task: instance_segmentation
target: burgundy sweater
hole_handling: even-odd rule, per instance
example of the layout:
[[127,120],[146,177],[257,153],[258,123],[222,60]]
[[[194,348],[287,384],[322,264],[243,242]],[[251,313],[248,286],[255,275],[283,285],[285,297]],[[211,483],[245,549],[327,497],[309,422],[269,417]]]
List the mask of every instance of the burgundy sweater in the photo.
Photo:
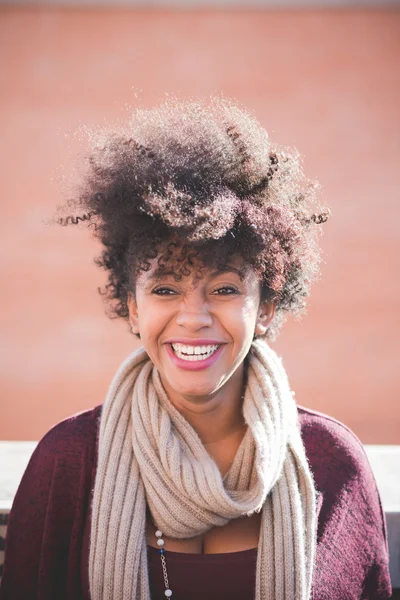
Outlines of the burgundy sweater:
[[[7,532],[4,570],[0,588],[0,600],[90,600],[88,581],[88,560],[90,537],[90,509],[96,466],[98,428],[101,410],[99,406],[64,420],[51,429],[38,444],[22,479],[11,510]],[[383,600],[391,597],[386,526],[380,498],[373,475],[361,442],[345,425],[321,413],[298,407],[299,422],[307,456],[317,489],[321,492],[317,506],[318,526],[316,559],[312,600]],[[257,549],[233,553],[210,555],[198,555],[170,552],[166,553],[168,573],[174,600],[224,600],[253,600]],[[152,600],[165,600],[160,558],[156,549],[148,547],[149,571]]]

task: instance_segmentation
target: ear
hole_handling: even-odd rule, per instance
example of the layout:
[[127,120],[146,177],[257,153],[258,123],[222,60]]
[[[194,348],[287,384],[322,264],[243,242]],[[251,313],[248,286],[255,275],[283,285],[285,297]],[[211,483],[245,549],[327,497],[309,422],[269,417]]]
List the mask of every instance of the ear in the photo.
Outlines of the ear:
[[260,305],[255,327],[255,334],[261,336],[265,335],[268,328],[272,321],[275,314],[275,304],[272,302],[264,302],[260,304]]
[[128,292],[128,297],[127,304],[129,312],[129,322],[131,326],[132,332],[137,335],[139,334],[139,323],[137,306],[136,301],[132,292]]

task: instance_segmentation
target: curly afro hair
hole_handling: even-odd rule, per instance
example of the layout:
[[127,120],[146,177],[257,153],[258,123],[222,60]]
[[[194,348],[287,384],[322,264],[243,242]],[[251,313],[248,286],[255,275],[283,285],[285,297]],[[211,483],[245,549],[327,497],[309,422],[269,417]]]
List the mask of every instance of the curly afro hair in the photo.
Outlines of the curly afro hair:
[[[260,280],[263,300],[273,301],[276,306],[276,315],[266,334],[269,339],[274,340],[288,312],[298,315],[304,313],[310,285],[318,276],[322,253],[317,242],[321,224],[327,220],[329,211],[322,212],[315,202],[318,184],[305,179],[299,154],[296,150],[279,147],[271,142],[266,132],[252,115],[225,99],[212,97],[209,102],[168,100],[151,110],[136,110],[130,121],[118,130],[101,129],[90,134],[91,145],[77,195],[73,202],[74,213],[57,220],[62,225],[87,223],[104,247],[96,263],[108,271],[108,284],[100,292],[109,301],[109,316],[128,319],[128,291],[134,293],[137,274],[150,268],[150,261],[158,256],[158,265],[173,271],[178,280],[200,264],[204,267],[225,267],[235,255],[256,272]],[[66,206],[72,212],[70,201]]]

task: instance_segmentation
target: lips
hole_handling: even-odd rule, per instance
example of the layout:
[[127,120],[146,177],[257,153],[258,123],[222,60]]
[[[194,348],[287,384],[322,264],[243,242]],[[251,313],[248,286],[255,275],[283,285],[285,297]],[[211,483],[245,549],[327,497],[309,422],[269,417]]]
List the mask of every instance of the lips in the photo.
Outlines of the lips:
[[166,344],[167,351],[173,363],[179,368],[192,371],[205,369],[211,366],[218,358],[222,350],[224,344],[220,343],[203,343],[207,340],[198,340],[202,343],[192,344],[188,344],[186,340],[178,342],[174,340]]

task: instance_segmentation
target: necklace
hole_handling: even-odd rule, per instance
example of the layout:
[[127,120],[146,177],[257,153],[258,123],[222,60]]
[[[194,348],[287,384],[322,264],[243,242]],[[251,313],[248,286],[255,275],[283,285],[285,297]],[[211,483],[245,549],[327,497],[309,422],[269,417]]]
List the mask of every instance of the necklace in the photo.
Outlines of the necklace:
[[162,531],[158,530],[154,533],[157,539],[157,544],[159,548],[158,552],[160,555],[164,581],[165,586],[165,590],[164,595],[168,598],[172,596],[172,591],[169,587],[169,584],[166,563],[165,554],[166,552],[164,548],[164,541],[162,537],[163,536]]

